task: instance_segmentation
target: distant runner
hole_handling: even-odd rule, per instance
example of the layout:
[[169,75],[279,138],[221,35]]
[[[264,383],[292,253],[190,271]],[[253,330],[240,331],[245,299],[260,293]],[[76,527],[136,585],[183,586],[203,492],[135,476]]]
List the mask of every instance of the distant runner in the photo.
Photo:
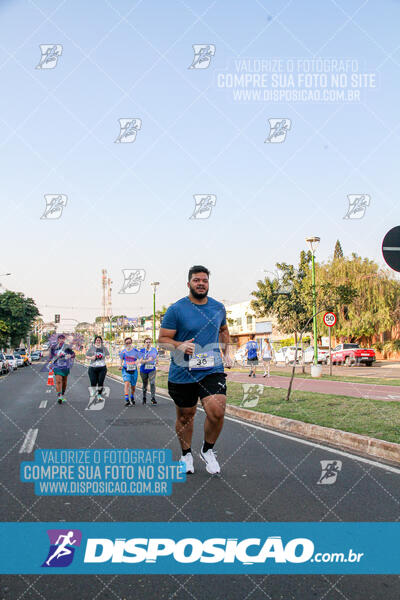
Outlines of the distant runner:
[[[137,370],[137,364],[140,357],[140,353],[138,349],[133,346],[131,337],[128,337],[124,340],[125,344],[125,348],[120,353],[121,362],[119,367],[122,371],[122,375],[124,383],[125,405],[126,407],[135,405],[135,389],[138,375]],[[129,391],[130,393],[130,399],[129,396]]]
[[189,295],[179,300],[168,308],[162,322],[159,337],[159,344],[171,352],[171,360],[168,379],[168,391],[175,403],[177,416],[176,431],[182,450],[181,460],[185,463],[186,473],[194,473],[191,445],[193,430],[193,423],[199,398],[206,413],[204,428],[204,440],[200,453],[201,458],[206,464],[206,470],[211,474],[220,473],[220,467],[213,449],[223,426],[226,402],[226,377],[221,352],[223,352],[226,366],[230,367],[232,363],[228,354],[230,337],[226,323],[226,312],[222,303],[208,297],[209,283],[209,270],[203,266],[194,266],[189,270],[188,281]]
[[57,337],[57,342],[50,347],[49,360],[49,370],[54,369],[56,389],[59,405],[66,401],[64,396],[67,386],[67,381],[75,354],[71,347],[65,343],[65,335],[60,333]]
[[249,377],[253,376],[254,378],[256,375],[256,367],[258,364],[258,346],[256,341],[255,343],[255,334],[250,334],[250,341],[247,342],[245,348],[246,348],[247,364],[250,368]]
[[265,338],[262,353],[262,359],[264,367],[264,372],[263,377],[270,377],[270,366],[272,358],[272,347],[270,342],[268,338]]
[[109,355],[109,351],[103,344],[103,339],[99,335],[94,338],[94,344],[90,346],[85,356],[91,360],[90,365],[88,369],[88,373],[92,390],[91,397],[94,398],[97,394],[97,400],[100,401],[104,400],[102,397],[104,382],[107,371],[106,360]]
[[156,348],[152,346],[152,339],[148,337],[144,339],[145,347],[140,350],[141,359],[140,374],[143,386],[143,404],[146,404],[146,397],[148,382],[150,382],[150,386],[151,400],[152,404],[158,404],[155,397],[156,389],[156,366],[158,362],[158,352]]

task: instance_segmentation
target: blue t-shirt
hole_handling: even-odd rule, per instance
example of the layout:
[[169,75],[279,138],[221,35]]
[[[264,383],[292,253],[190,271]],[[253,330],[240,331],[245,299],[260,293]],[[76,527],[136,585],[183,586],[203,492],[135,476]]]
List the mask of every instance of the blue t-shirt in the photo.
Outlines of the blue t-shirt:
[[155,370],[156,369],[155,360],[157,358],[158,352],[156,348],[153,347],[148,350],[147,351],[145,347],[140,350],[140,357],[141,359],[145,359],[154,358],[154,361],[141,364],[140,369],[141,372],[145,372],[147,373]]
[[207,303],[202,305],[192,303],[188,297],[184,297],[169,307],[162,321],[161,327],[166,329],[177,330],[173,340],[180,341],[186,341],[194,338],[195,350],[196,354],[208,355],[208,363],[213,362],[213,366],[202,368],[189,368],[189,355],[177,350],[172,350],[168,380],[174,383],[190,383],[199,381],[209,374],[216,372],[224,372],[224,368],[219,343],[219,333],[221,326],[226,325],[226,312],[223,304],[209,297]]
[[132,371],[136,370],[133,367],[137,361],[140,357],[140,353],[138,349],[137,348],[133,348],[129,351],[124,348],[120,353],[119,355],[120,357],[123,361],[123,368],[128,371],[132,370]]
[[247,358],[251,360],[257,358],[257,354],[258,346],[256,342],[254,341],[250,341],[246,343],[246,348],[248,351]]

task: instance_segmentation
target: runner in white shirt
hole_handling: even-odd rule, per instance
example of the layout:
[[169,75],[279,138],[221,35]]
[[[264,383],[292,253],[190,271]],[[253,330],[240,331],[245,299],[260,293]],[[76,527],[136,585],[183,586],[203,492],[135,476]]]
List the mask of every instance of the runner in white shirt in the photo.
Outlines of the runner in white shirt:
[[265,338],[263,347],[262,358],[264,366],[264,372],[263,377],[270,377],[270,365],[272,358],[272,347],[270,343],[268,338]]

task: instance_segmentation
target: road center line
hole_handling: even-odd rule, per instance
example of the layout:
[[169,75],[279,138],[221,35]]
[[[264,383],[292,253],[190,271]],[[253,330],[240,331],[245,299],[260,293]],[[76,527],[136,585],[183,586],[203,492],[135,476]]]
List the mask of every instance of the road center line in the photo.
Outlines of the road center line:
[[37,437],[38,431],[38,429],[29,429],[26,434],[25,438],[19,451],[19,453],[31,453],[33,449]]
[[46,408],[47,406],[47,400],[42,400],[39,406],[39,408]]

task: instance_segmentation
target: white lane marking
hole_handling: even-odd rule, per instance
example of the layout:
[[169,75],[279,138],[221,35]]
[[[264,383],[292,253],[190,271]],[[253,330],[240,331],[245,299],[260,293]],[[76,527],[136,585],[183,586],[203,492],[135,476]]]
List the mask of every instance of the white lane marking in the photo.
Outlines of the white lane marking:
[[39,406],[39,408],[46,408],[47,406],[47,400],[42,400]]
[[[338,454],[352,459],[361,462],[398,474],[400,474],[400,468],[394,467],[352,454],[348,452],[337,449],[314,442],[269,429],[267,427],[261,427],[227,415],[225,414],[224,419],[229,420],[244,426],[253,428],[266,433],[287,439],[292,441],[322,449],[332,453]],[[167,399],[173,402],[169,396],[163,394],[157,393],[156,396]],[[124,384],[111,377],[110,378],[119,383]],[[198,407],[197,410],[205,411],[202,408]]]
[[387,246],[382,248],[383,250],[392,251],[400,251],[400,247],[387,247]]
[[26,434],[25,438],[21,447],[19,451],[19,453],[31,453],[33,449],[36,439],[38,433],[38,429],[29,429]]

